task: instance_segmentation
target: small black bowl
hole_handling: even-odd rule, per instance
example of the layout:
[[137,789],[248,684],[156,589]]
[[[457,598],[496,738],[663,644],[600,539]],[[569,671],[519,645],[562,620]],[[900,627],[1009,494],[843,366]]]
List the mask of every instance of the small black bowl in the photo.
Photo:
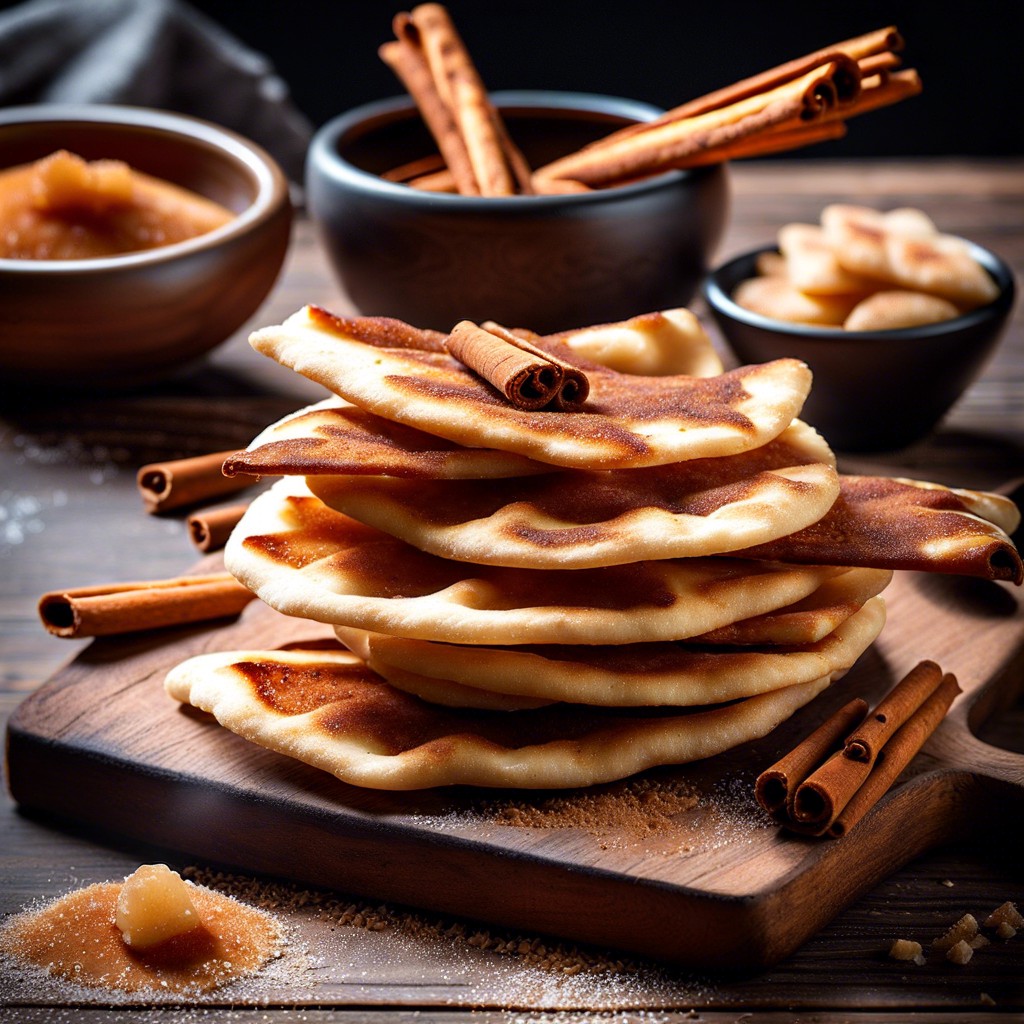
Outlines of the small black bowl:
[[[634,184],[579,194],[486,198],[421,191],[383,179],[380,174],[436,150],[412,102],[403,98],[362,106],[328,122],[313,140],[307,164],[307,202],[343,287],[360,313],[398,317],[419,326],[448,330],[460,319],[489,319],[546,332],[623,319],[644,312],[685,305],[694,294],[722,232],[728,209],[727,177],[722,167],[668,172]],[[512,135],[532,166],[539,166],[630,123],[651,119],[661,112],[645,104],[610,97],[554,92],[496,93],[493,97]]]
[[917,327],[880,331],[853,331],[777,321],[739,306],[731,296],[742,281],[756,275],[757,258],[775,247],[765,247],[734,258],[710,273],[702,290],[713,317],[730,348],[742,363],[761,363],[784,356],[804,360],[814,373],[813,387],[800,417],[816,427],[835,448],[851,452],[898,450],[927,435],[979,374],[1002,334],[1014,301],[1015,285],[1011,269],[995,254],[971,243],[971,254],[997,282],[1001,294],[991,303],[948,321]]

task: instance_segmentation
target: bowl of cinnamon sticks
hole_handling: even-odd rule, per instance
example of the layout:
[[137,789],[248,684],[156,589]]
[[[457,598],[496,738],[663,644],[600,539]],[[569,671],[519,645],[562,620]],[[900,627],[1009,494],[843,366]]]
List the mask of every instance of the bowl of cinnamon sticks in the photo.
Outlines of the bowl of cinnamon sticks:
[[566,92],[489,93],[445,7],[427,2],[393,17],[394,38],[381,44],[379,54],[405,88],[409,97],[362,106],[328,122],[313,141],[307,167],[307,202],[343,286],[360,313],[397,317],[444,331],[460,320],[488,319],[547,333],[585,322],[611,321],[688,302],[724,228],[728,204],[726,162],[790,150],[844,137],[848,119],[913,96],[922,89],[917,71],[902,68],[903,38],[893,25],[823,48],[664,111],[630,100]]
[[[350,299],[363,315],[387,314],[424,327],[448,330],[459,320],[490,319],[547,333],[572,327],[575,323],[623,320],[639,311],[682,306],[692,297],[724,229],[728,205],[727,176],[721,166],[669,171],[609,190],[563,185],[490,196],[449,191],[447,167],[421,157],[432,149],[431,138],[415,105],[404,98],[365,105],[327,123],[312,142],[307,168],[307,201],[334,268]],[[548,92],[515,92],[491,96],[518,151],[529,165],[539,168],[620,128],[650,120],[659,110],[646,104],[605,96]]]

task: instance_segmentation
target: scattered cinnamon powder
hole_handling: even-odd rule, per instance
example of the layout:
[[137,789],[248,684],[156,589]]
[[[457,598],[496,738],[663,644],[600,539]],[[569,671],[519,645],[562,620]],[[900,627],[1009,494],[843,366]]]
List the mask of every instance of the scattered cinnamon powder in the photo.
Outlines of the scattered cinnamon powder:
[[603,790],[548,798],[537,802],[500,804],[492,807],[493,821],[501,825],[541,829],[576,828],[600,838],[619,832],[638,839],[670,832],[677,828],[676,816],[694,809],[700,801],[700,796],[684,783],[641,778]]
[[190,895],[202,926],[141,953],[126,946],[114,921],[121,883],[99,883],[72,892],[34,911],[19,914],[7,921],[0,933],[0,950],[18,961],[34,964],[53,976],[81,985],[127,992],[171,990],[195,993],[207,992],[255,971],[278,953],[284,935],[275,918],[220,893],[192,885]]

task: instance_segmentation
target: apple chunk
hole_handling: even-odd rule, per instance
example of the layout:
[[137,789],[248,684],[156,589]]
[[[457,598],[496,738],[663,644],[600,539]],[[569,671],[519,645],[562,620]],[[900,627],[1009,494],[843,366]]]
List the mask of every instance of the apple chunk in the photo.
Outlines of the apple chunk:
[[117,903],[115,921],[126,945],[137,950],[147,949],[193,930],[199,925],[200,921],[189,894],[189,888],[177,872],[172,871],[164,864],[142,865],[124,881]]

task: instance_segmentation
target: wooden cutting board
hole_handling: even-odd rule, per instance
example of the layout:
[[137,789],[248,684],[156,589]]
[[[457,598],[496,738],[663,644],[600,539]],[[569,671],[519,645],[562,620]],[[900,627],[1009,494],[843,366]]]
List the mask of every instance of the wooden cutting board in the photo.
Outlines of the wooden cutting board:
[[[858,895],[928,847],[995,823],[1024,804],[1024,757],[988,746],[971,731],[1016,698],[1024,679],[1024,610],[1021,592],[1001,583],[900,573],[886,594],[890,614],[882,636],[846,677],[766,738],[704,762],[648,773],[653,788],[699,796],[694,805],[645,837],[600,815],[578,827],[531,828],[499,823],[502,807],[547,807],[553,795],[453,789],[405,795],[358,790],[310,767],[250,744],[222,729],[209,716],[179,706],[163,693],[162,674],[180,659],[205,651],[266,647],[325,635],[325,628],[280,616],[256,602],[232,624],[97,641],[19,707],[8,726],[7,753],[11,794],[20,803],[221,864],[683,963],[692,968],[746,970],[766,966],[788,955]],[[781,832],[761,814],[752,797],[754,776],[855,694],[873,702],[924,657],[957,674],[965,691],[895,789],[842,841],[796,838]],[[635,790],[629,783],[602,787],[605,812]],[[557,794],[577,802],[594,799],[590,791]]]

